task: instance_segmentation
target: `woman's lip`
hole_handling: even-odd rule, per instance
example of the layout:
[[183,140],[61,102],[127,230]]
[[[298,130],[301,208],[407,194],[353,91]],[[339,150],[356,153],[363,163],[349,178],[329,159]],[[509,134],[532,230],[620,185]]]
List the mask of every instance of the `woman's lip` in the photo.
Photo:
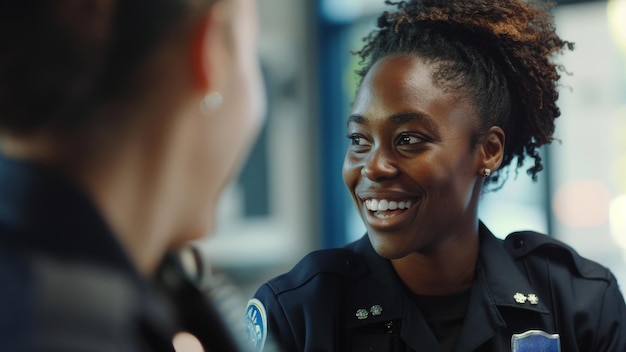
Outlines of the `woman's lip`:
[[419,197],[414,193],[408,192],[401,190],[397,190],[387,189],[383,190],[369,189],[361,189],[354,192],[357,197],[363,200],[370,199],[387,199],[391,200],[406,199],[413,199]]
[[413,193],[399,192],[356,192],[355,194],[358,199],[362,202],[370,200],[383,200],[400,202],[401,201],[410,201],[414,202],[418,201],[421,197]]

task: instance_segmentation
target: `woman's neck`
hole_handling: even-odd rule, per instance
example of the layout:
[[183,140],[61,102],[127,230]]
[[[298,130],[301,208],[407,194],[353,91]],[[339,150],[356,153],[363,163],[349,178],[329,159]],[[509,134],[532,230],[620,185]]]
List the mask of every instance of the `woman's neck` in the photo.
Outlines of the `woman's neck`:
[[391,260],[392,265],[400,278],[412,292],[422,295],[444,295],[462,291],[470,287],[473,281],[479,248],[479,238],[477,232],[468,235],[452,237],[440,244],[437,249],[426,253],[412,253],[402,258]]
[[49,166],[57,170],[73,181],[86,191],[141,275],[151,276],[171,242],[172,218],[158,205],[163,203],[163,181],[155,175],[162,175],[162,168],[166,167],[159,153],[160,146],[156,138],[151,139],[149,144],[146,138],[118,138],[118,150],[111,152],[101,143],[68,142],[49,134],[39,134],[26,138],[7,135],[2,136],[2,151],[7,156]]

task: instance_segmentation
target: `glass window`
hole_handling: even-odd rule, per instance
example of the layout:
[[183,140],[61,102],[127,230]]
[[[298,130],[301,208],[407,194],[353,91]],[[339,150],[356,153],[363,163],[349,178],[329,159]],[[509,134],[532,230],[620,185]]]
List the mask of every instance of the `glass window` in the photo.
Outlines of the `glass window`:
[[571,75],[564,75],[559,104],[562,114],[558,122],[556,137],[562,141],[554,143],[550,149],[550,168],[552,176],[551,209],[554,235],[569,244],[586,257],[593,259],[610,268],[621,283],[622,291],[626,292],[626,70],[626,30],[624,26],[626,15],[626,1],[612,0],[608,2],[597,2],[560,7],[556,9],[557,29],[562,37],[575,42],[575,50],[563,56],[562,63]]

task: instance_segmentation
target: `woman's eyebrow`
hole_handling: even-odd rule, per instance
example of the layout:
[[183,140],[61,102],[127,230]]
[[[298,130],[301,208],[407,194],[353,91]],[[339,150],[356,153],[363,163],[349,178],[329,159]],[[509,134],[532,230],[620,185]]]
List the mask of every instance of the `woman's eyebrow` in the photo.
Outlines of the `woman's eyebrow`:
[[405,124],[412,121],[416,120],[425,125],[427,129],[435,135],[439,135],[439,128],[432,117],[426,113],[418,112],[405,112],[392,115],[389,118],[394,124],[399,125]]
[[407,123],[411,121],[417,120],[426,124],[432,129],[436,129],[436,125],[433,120],[428,114],[416,112],[402,112],[404,113],[399,113],[391,115],[389,119],[393,123],[398,125]]
[[366,123],[366,119],[364,116],[356,114],[353,114],[349,116],[347,120],[347,125],[349,125],[351,123],[364,124]]
[[[438,131],[438,128],[431,117],[427,114],[418,112],[404,112],[390,115],[388,118],[393,124],[400,125],[405,124],[411,121],[417,120],[427,125],[427,126],[431,131],[436,132]],[[367,124],[367,118],[361,115],[357,114],[353,114],[348,117],[347,122],[348,126],[351,123],[363,124]]]

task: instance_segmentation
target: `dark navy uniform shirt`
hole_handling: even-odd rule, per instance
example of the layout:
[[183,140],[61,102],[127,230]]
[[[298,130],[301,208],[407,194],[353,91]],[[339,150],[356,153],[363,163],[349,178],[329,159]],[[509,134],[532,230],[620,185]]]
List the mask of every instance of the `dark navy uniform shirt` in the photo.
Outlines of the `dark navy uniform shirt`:
[[[626,307],[615,278],[605,267],[581,257],[571,248],[547,236],[531,232],[512,233],[503,241],[496,238],[481,223],[480,232],[480,253],[465,315],[454,351],[511,351],[513,342],[517,351],[535,351],[530,344],[539,343],[560,347],[562,352],[591,351],[626,352]],[[279,343],[285,351],[440,351],[440,343],[432,332],[415,298],[405,287],[396,274],[389,261],[377,255],[366,236],[344,248],[317,251],[308,255],[288,273],[271,280],[259,288],[246,313],[248,328],[256,331],[248,332],[259,349],[266,338]],[[540,351],[557,351],[549,348]]]
[[71,182],[46,168],[0,156],[0,351],[79,352],[173,351],[172,339],[175,333],[183,329],[193,332],[211,351],[231,351],[237,349],[212,307],[194,287],[167,262],[156,277],[164,279],[154,283],[141,277],[132,264],[127,254],[86,194]]

